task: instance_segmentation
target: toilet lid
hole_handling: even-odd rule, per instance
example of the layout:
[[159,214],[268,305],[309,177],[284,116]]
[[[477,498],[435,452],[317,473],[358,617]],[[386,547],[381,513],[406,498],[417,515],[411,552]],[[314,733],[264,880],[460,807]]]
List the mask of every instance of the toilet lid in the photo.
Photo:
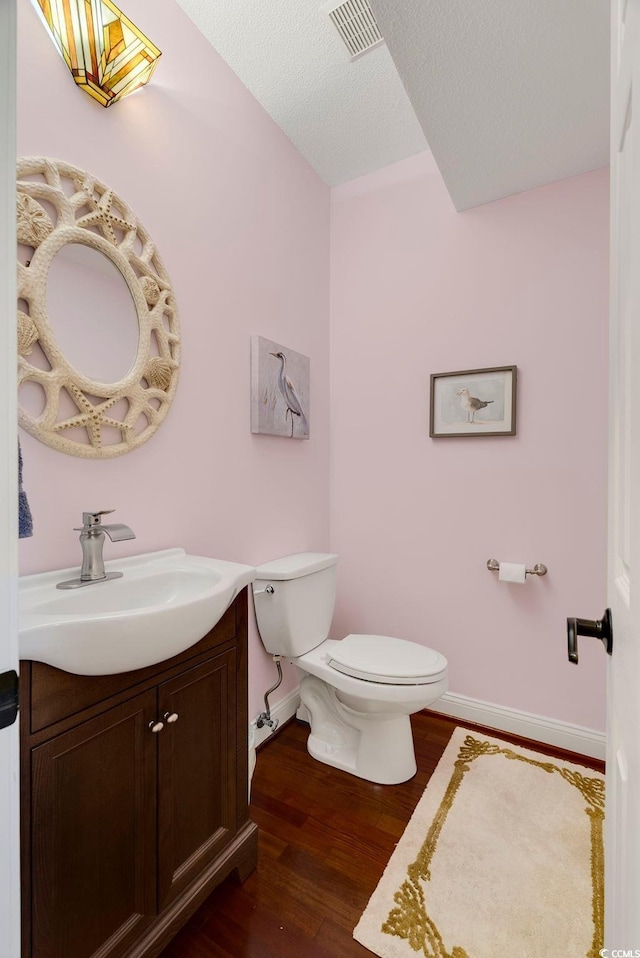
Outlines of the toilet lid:
[[427,647],[393,637],[377,635],[350,634],[332,648],[329,664],[332,668],[357,678],[385,684],[429,684],[438,680],[447,667],[447,660],[443,655]]

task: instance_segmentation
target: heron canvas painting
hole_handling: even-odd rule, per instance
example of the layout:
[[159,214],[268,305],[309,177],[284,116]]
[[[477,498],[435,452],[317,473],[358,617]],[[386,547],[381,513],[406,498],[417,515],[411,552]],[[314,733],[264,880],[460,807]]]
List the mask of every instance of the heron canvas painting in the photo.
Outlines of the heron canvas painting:
[[260,336],[253,336],[251,340],[251,432],[256,433],[302,439],[309,439],[309,431],[310,361],[308,357]]
[[453,437],[516,435],[516,388],[517,366],[500,367],[431,374],[430,436],[434,438]]

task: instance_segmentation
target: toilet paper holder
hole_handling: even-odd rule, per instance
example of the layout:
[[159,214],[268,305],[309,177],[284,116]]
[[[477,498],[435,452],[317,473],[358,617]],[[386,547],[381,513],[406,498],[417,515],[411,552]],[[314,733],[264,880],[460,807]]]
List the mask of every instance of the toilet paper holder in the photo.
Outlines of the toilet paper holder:
[[[527,568],[525,571],[526,575],[531,575],[542,576],[547,574],[548,571],[547,566],[541,563],[536,563],[532,569]],[[487,562],[487,570],[494,572],[498,572],[500,568],[500,562],[495,559],[489,559]]]

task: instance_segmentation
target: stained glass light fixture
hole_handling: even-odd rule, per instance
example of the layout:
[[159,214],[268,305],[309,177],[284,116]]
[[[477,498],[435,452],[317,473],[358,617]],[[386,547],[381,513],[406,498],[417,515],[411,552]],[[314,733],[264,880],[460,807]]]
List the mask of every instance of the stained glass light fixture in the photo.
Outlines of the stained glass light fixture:
[[109,0],[32,0],[77,84],[106,108],[149,81],[161,53],[121,11]]

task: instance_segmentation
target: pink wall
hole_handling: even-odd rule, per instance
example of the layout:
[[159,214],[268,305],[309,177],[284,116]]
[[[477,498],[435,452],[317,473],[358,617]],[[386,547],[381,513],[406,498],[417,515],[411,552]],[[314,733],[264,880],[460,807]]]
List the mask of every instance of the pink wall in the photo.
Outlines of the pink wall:
[[[582,641],[580,668],[567,665],[564,620],[569,613],[596,617],[604,607],[606,354],[608,193],[606,171],[592,173],[460,214],[455,213],[430,158],[422,155],[332,191],[332,548],[341,553],[339,606],[333,630],[386,632],[434,645],[450,658],[451,691],[595,728],[603,727],[604,657],[598,644]],[[20,543],[23,573],[79,563],[76,526],[83,508],[112,507],[138,534],[134,543],[107,544],[109,558],[181,545],[190,551],[256,564],[291,551],[329,548],[329,191],[172,0],[143,1],[128,0],[127,12],[165,53],[150,86],[107,112],[74,86],[29,3],[19,5],[19,153],[49,155],[91,170],[129,202],[154,238],[175,287],[181,314],[184,363],[175,405],[155,437],[136,452],[113,461],[87,462],[58,453],[22,434],[26,485],[34,515],[35,537]],[[429,440],[427,423],[429,372],[517,363],[520,375],[518,435],[514,439]],[[249,339],[257,333],[312,357],[312,439],[306,443],[250,435],[249,429]],[[502,585],[484,567],[488,557],[549,564],[550,574],[523,587]],[[250,714],[258,712],[274,670],[251,628]],[[291,669],[280,695],[292,686]]]
[[[151,85],[106,111],[75,86],[29,3],[19,4],[18,148],[21,155],[48,155],[91,170],[127,201],[154,238],[175,288],[181,316],[184,360],[175,404],[157,434],[138,451],[117,459],[97,462],[68,457],[22,434],[26,486],[34,517],[35,538],[21,542],[21,569],[27,573],[80,563],[77,536],[72,530],[86,508],[116,508],[114,519],[133,526],[137,540],[105,546],[109,558],[181,545],[191,552],[255,564],[292,551],[328,548],[328,346],[329,191],[173,0],[128,0],[126,12],[164,52]],[[307,442],[252,436],[249,427],[249,346],[252,333],[266,336],[312,357],[312,438]],[[262,709],[262,692],[273,680],[274,669],[253,628],[250,640],[250,715]]]
[[[332,449],[332,549],[341,554],[338,609],[333,628],[335,637],[351,631],[389,633],[436,647],[449,658],[451,692],[597,729],[604,729],[605,659],[600,643],[581,639],[579,668],[566,661],[566,615],[598,617],[605,607],[608,252],[608,177],[606,169],[583,175],[462,213],[455,213],[432,159],[425,153],[332,191],[331,302]],[[428,435],[429,373],[514,364],[519,372],[517,437],[431,440]],[[503,585],[485,567],[490,556],[506,561],[548,564],[549,576],[519,585]]]

